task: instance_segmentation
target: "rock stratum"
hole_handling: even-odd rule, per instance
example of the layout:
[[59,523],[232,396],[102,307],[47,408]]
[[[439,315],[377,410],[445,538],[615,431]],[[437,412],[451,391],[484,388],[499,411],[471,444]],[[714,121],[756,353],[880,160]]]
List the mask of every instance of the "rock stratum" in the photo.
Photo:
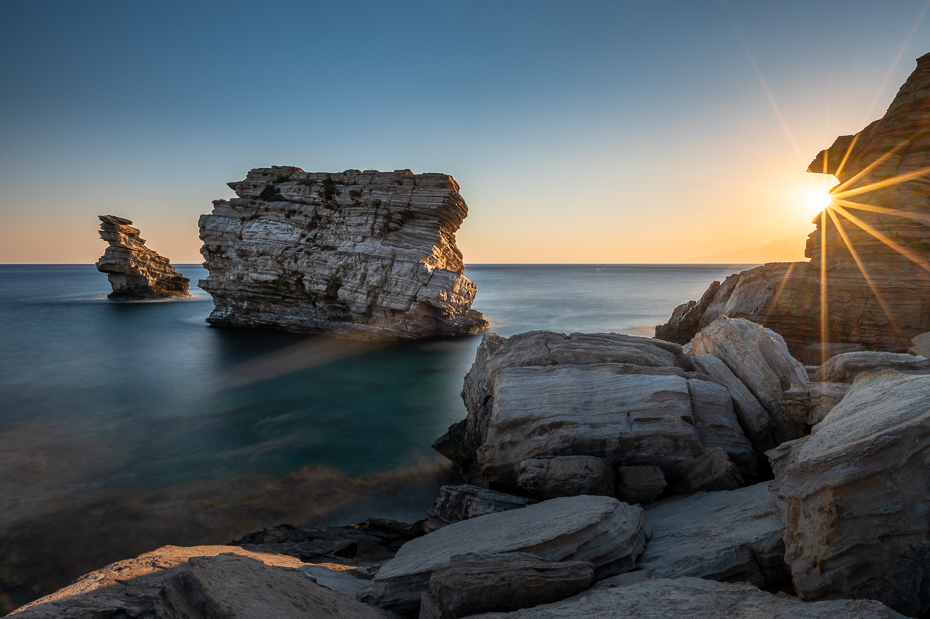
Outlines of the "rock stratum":
[[[783,336],[794,356],[801,357],[805,347],[824,342],[858,343],[873,351],[907,352],[912,337],[930,330],[930,113],[930,53],[917,59],[917,67],[899,91],[884,116],[855,135],[838,137],[831,147],[820,152],[808,168],[808,172],[834,175],[841,183],[831,191],[833,204],[815,218],[816,229],[808,238],[805,254],[811,262],[772,263],[730,276],[722,283],[714,282],[698,301],[691,301],[676,308],[667,324],[656,327],[656,337],[683,344],[719,316],[741,317],[762,324]],[[822,363],[829,355],[815,361]]]
[[110,215],[98,216],[101,222],[100,237],[110,245],[96,264],[98,271],[107,273],[113,291],[108,297],[112,299],[123,299],[127,300],[172,297],[190,297],[188,286],[189,279],[176,272],[168,260],[145,246],[145,240],[140,237],[140,230],[131,226],[132,220]]
[[355,338],[411,338],[478,333],[489,326],[480,313],[470,309],[477,287],[465,277],[462,256],[455,243],[455,235],[468,212],[456,181],[448,174],[414,174],[408,170],[388,172],[348,170],[342,173],[309,173],[293,166],[251,169],[243,181],[228,183],[238,197],[214,202],[213,212],[199,219],[202,253],[209,276],[198,284],[213,296],[215,308],[207,320],[213,326],[275,329],[304,333],[326,333]]

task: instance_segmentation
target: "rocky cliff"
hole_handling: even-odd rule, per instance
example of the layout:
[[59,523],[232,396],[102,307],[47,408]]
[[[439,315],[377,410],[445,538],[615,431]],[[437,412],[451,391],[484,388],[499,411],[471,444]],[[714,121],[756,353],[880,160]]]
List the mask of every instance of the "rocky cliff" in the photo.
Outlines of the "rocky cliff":
[[722,284],[714,283],[700,300],[677,307],[668,323],[656,328],[656,337],[683,344],[720,315],[745,318],[763,324],[782,335],[794,354],[801,357],[802,349],[817,342],[852,342],[874,350],[906,352],[911,338],[930,329],[930,53],[918,59],[916,68],[897,94],[884,116],[853,136],[840,136],[829,149],[820,152],[811,164],[807,172],[833,174],[841,183],[832,190],[833,204],[813,220],[817,227],[808,240],[805,254],[811,262],[773,263],[728,277]]
[[190,297],[188,286],[189,280],[177,273],[168,260],[145,246],[145,240],[139,237],[140,231],[131,226],[132,221],[110,215],[98,216],[101,221],[100,237],[110,245],[96,264],[98,270],[107,274],[113,291],[108,297],[114,299],[139,299],[169,297]]
[[268,328],[304,333],[325,332],[356,338],[400,338],[477,333],[489,326],[479,313],[470,309],[477,287],[463,275],[462,255],[455,244],[455,234],[468,212],[454,178],[444,174],[414,174],[408,170],[388,172],[348,170],[342,173],[309,173],[293,166],[252,169],[243,181],[228,184],[238,197],[214,202],[213,213],[200,217],[201,252],[210,275],[199,285],[213,296],[215,309],[207,320],[213,326]]

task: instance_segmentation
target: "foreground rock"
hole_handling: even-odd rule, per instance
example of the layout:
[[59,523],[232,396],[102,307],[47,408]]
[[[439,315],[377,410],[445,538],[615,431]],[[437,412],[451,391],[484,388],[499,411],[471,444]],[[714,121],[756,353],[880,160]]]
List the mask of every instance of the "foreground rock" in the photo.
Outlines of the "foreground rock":
[[108,298],[128,300],[173,297],[190,297],[188,286],[189,280],[177,273],[168,260],[145,246],[145,240],[139,237],[140,231],[132,226],[130,220],[109,215],[99,216],[101,222],[100,237],[110,245],[96,264],[98,271],[106,273],[113,290]]
[[690,361],[678,345],[645,338],[613,334],[561,334],[541,331],[517,334],[507,339],[489,333],[482,341],[461,393],[469,414],[433,446],[474,479],[483,479],[493,488],[510,493],[529,493],[540,498],[570,494],[608,494],[616,483],[612,468],[655,465],[668,481],[680,475],[691,461],[714,448],[721,450],[747,480],[755,475],[757,457],[741,429],[728,388],[714,377],[690,372]]
[[586,592],[559,602],[508,613],[493,613],[481,615],[481,619],[575,619],[582,616],[588,619],[719,619],[723,617],[746,619],[835,619],[839,617],[851,619],[899,619],[901,615],[874,601],[849,600],[807,603],[766,593],[749,584],[716,582],[697,578],[667,579],[663,578],[643,580],[624,587],[624,577],[618,577],[619,583],[602,582]]
[[457,486],[441,486],[440,495],[428,512],[429,518],[422,523],[426,533],[431,532],[449,524],[488,514],[519,508],[535,503],[533,499],[516,496],[472,485],[461,485]]
[[[866,349],[905,353],[913,337],[928,330],[930,287],[930,224],[926,198],[930,184],[925,153],[930,145],[930,116],[925,112],[930,104],[930,53],[918,59],[916,69],[900,89],[883,117],[853,136],[842,136],[813,160],[807,171],[835,175],[841,183],[830,192],[835,197],[830,208],[813,220],[818,228],[809,236],[805,252],[810,262],[772,263],[728,277],[722,284],[714,282],[700,300],[677,307],[668,323],[657,328],[655,336],[682,344],[721,315],[746,318],[772,329],[783,336],[791,352],[800,359],[806,346],[822,342],[862,344]],[[821,266],[825,268],[826,315],[821,319]]]
[[358,599],[385,608],[402,613],[412,613],[419,607],[421,594],[427,591],[432,573],[452,563],[455,556],[466,554],[486,555],[513,552],[527,552],[551,561],[585,561],[593,564],[597,579],[629,571],[645,545],[644,515],[642,509],[608,497],[580,496],[555,499],[523,508],[484,516],[452,524],[405,544],[393,559],[384,564]]
[[230,183],[238,198],[214,201],[213,213],[200,217],[201,252],[210,275],[199,285],[213,296],[215,308],[207,320],[213,326],[269,328],[306,333],[326,332],[354,338],[412,338],[480,332],[489,326],[479,313],[470,309],[477,287],[463,275],[462,255],[455,244],[455,234],[468,212],[453,177],[442,174],[412,174],[408,169],[391,173],[349,171],[341,173],[308,173],[294,166],[251,169],[244,181]]
[[214,608],[230,595],[235,595],[245,608],[254,608],[255,603],[270,612],[243,613],[234,609],[227,613],[215,613],[206,616],[238,617],[253,616],[295,616],[371,618],[386,616],[381,610],[365,605],[315,584],[300,570],[310,567],[297,559],[273,553],[253,552],[240,548],[225,546],[179,547],[167,546],[133,559],[117,562],[82,577],[66,588],[20,608],[9,615],[24,619],[76,619],[126,617],[198,617],[183,610],[182,600],[191,593],[202,592],[209,608]]
[[767,481],[750,487],[724,492],[699,493],[689,497],[669,499],[645,508],[647,525],[652,535],[637,563],[637,568],[649,571],[653,576],[675,578],[688,576],[729,582],[740,581],[771,590],[791,579],[784,562],[784,521],[775,493],[769,490]]
[[429,591],[421,597],[419,619],[456,619],[485,612],[516,610],[557,601],[589,589],[594,579],[594,566],[590,563],[582,561],[550,562],[526,553],[509,553],[485,558],[471,556],[434,572],[430,579]]
[[773,466],[787,510],[785,559],[798,594],[809,600],[840,597],[877,599],[908,616],[920,616],[930,610],[930,521],[927,517],[927,499],[930,489],[930,376],[911,376],[889,371],[859,376],[842,402],[805,438],[781,446],[772,453]]

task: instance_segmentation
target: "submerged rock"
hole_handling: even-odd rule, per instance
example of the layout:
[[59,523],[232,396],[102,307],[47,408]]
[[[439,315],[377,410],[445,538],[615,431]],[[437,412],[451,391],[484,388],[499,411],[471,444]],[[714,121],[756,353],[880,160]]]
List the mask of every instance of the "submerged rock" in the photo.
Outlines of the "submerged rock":
[[[675,309],[668,323],[657,327],[655,336],[682,344],[721,315],[744,318],[762,324],[782,335],[792,353],[800,359],[809,345],[824,342],[861,344],[870,350],[906,352],[913,337],[930,330],[930,216],[927,209],[927,195],[930,188],[927,153],[930,146],[930,53],[917,59],[917,68],[902,86],[883,117],[853,136],[841,136],[811,163],[807,172],[833,174],[841,183],[830,192],[835,197],[830,207],[814,219],[817,228],[808,238],[805,254],[811,262],[772,263],[731,276],[722,283],[714,282],[699,302],[691,301]],[[821,358],[807,362],[823,363],[833,350],[823,350]],[[827,310],[822,317],[822,299]]]
[[124,299],[128,300],[173,297],[190,297],[188,286],[189,279],[177,273],[168,260],[145,246],[145,240],[139,237],[140,231],[132,226],[131,220],[110,215],[98,216],[101,222],[100,237],[110,245],[96,264],[97,270],[108,274],[108,279],[112,287],[112,292],[108,297],[112,299]]
[[200,217],[201,252],[210,275],[199,285],[213,296],[215,308],[207,320],[213,326],[269,328],[306,333],[326,332],[353,338],[417,338],[426,336],[477,333],[489,326],[479,313],[470,309],[477,287],[463,275],[462,255],[455,244],[455,234],[468,212],[454,179],[444,174],[412,174],[408,169],[387,173],[351,170],[340,173],[309,173],[293,166],[251,169],[244,181],[230,183],[238,198],[214,201],[213,213]]
[[785,444],[770,453],[780,496],[786,503],[786,557],[798,595],[809,600],[849,597],[879,600],[898,611],[911,616],[920,616],[930,610],[930,521],[927,517],[927,499],[930,489],[930,376],[911,376],[888,370],[858,376],[844,399],[814,429],[810,436]]
[[486,515],[452,524],[405,544],[393,559],[384,564],[357,599],[402,613],[411,613],[419,607],[421,594],[428,590],[431,574],[453,562],[455,556],[472,553],[480,555],[513,552],[527,552],[551,561],[587,561],[594,565],[596,578],[601,578],[625,572],[632,568],[646,542],[643,510],[608,497],[579,496],[554,499],[519,509]]

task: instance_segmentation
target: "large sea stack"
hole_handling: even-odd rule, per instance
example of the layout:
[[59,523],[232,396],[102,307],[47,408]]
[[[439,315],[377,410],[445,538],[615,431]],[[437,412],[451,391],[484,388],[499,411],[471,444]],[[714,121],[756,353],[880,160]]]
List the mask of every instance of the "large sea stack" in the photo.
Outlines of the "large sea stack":
[[[816,343],[855,343],[872,350],[906,352],[912,337],[930,330],[930,53],[917,59],[917,67],[899,91],[884,116],[855,135],[842,136],[813,160],[807,172],[833,174],[841,183],[832,190],[833,204],[814,219],[817,229],[809,236],[805,253],[811,262],[772,263],[728,277],[722,284],[714,282],[701,299],[676,307],[669,322],[656,328],[656,337],[684,344],[721,314],[758,322],[782,335],[794,355],[802,357],[803,349]],[[822,298],[821,281],[825,283],[826,298]],[[822,321],[822,300],[826,311]]]
[[415,175],[408,170],[389,172],[349,170],[341,173],[309,173],[293,166],[251,169],[244,181],[229,183],[238,198],[214,201],[214,212],[199,219],[204,265],[211,273],[199,285],[213,296],[215,308],[207,320],[213,326],[268,328],[305,333],[327,332],[354,338],[411,338],[477,333],[489,325],[471,306],[477,287],[463,275],[463,257],[455,243],[455,234],[468,212],[456,181],[449,175],[433,173]]
[[132,220],[110,215],[98,216],[101,221],[100,237],[110,245],[96,264],[98,270],[107,274],[113,291],[108,298],[129,300],[173,297],[190,297],[188,286],[189,279],[176,272],[168,260],[145,246],[145,240],[139,237],[140,230],[131,226]]

